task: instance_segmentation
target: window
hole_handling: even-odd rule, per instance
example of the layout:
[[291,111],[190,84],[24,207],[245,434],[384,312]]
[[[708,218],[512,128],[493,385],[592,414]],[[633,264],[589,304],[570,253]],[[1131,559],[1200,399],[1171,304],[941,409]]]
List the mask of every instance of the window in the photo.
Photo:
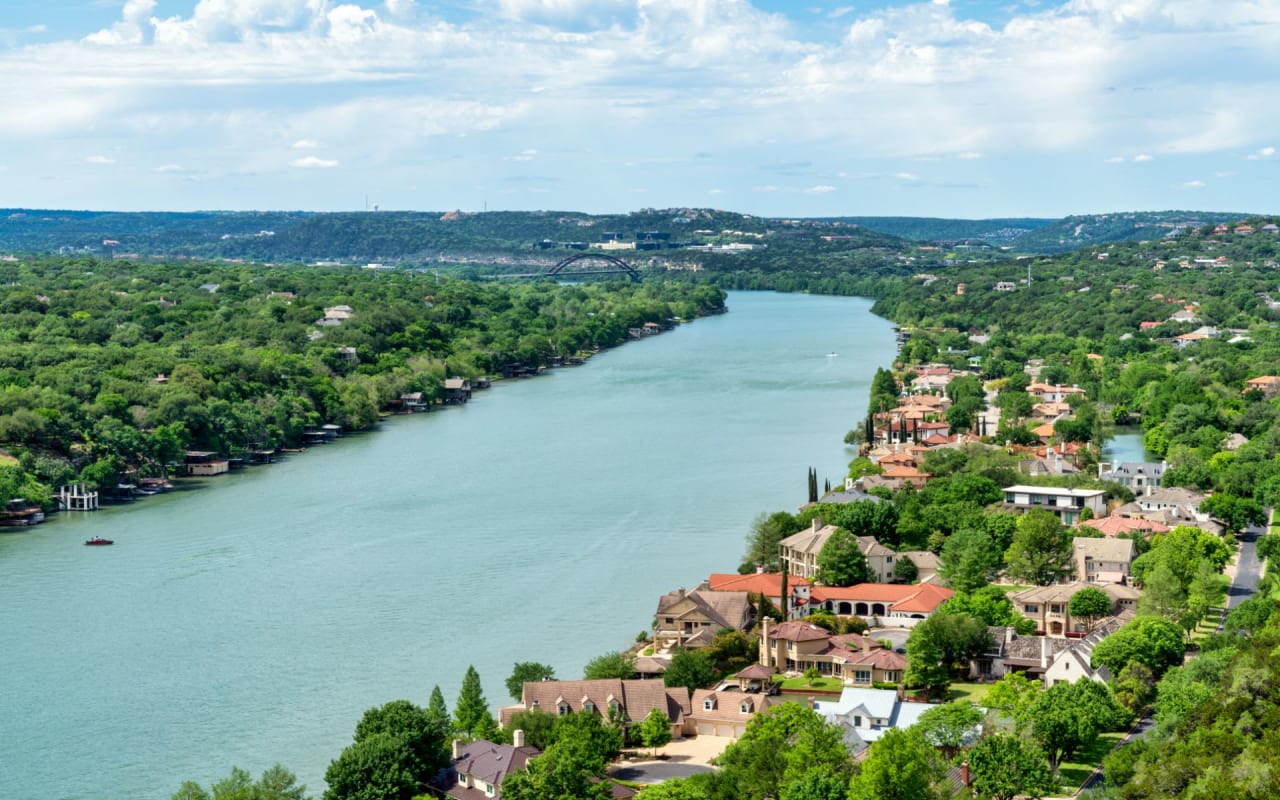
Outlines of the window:
[[569,706],[565,703],[560,703],[557,707],[559,716],[566,716],[569,712]]
[[862,727],[862,719],[859,715],[855,715],[853,719],[853,723],[855,727]]
[[1053,613],[1057,614],[1062,613],[1062,608],[1063,608],[1061,604],[1050,604],[1050,613]]
[[1038,605],[1034,604],[1027,604],[1023,607],[1026,613],[1039,613]]
[[871,670],[855,670],[854,677],[855,675],[855,682],[862,683],[871,683]]
[[596,710],[593,702],[589,700],[585,700],[583,704],[583,711],[588,713],[592,713]]
[[886,682],[896,682],[900,680],[900,673],[897,671],[887,671],[885,674]]
[[713,697],[708,697],[704,702],[704,709],[709,711],[715,709],[715,701]]
[[745,701],[740,704],[740,713],[747,714],[751,713],[751,705],[750,701]]

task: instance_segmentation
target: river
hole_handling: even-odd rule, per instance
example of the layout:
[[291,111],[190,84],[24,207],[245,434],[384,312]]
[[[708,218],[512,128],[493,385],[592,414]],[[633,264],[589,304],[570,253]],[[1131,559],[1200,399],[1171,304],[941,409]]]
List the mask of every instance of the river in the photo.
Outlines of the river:
[[[795,508],[804,502],[808,467],[837,483],[853,453],[840,440],[863,419],[871,376],[895,354],[890,323],[871,315],[866,299],[732,292],[729,312],[597,355],[583,366],[493,387],[464,407],[387,421],[379,429],[232,475],[185,482],[182,490],[94,513],[62,514],[37,529],[0,534],[0,799],[20,800],[169,798],[184,779],[208,785],[238,765],[256,774],[279,761],[320,795],[324,768],[344,748],[365,709],[401,697],[424,705],[435,683],[452,705],[467,665],[476,665],[492,707],[509,702],[503,684],[516,660],[543,661],[573,679],[593,656],[626,646],[650,624],[659,594],[737,567],[751,520],[760,512]],[[113,547],[83,547],[93,534],[116,540]]]

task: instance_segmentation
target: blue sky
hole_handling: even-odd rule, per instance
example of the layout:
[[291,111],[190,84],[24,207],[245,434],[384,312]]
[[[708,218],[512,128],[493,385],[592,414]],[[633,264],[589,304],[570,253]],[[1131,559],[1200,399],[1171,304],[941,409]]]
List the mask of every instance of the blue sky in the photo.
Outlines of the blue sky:
[[128,209],[361,209],[367,201],[386,209],[552,209],[600,212],[676,206],[714,207],[772,216],[860,215],[1021,216],[1179,208],[1276,213],[1280,150],[1280,3],[1191,0],[937,0],[921,2],[798,0],[6,0],[0,8],[0,97],[8,113],[0,132],[0,207]]

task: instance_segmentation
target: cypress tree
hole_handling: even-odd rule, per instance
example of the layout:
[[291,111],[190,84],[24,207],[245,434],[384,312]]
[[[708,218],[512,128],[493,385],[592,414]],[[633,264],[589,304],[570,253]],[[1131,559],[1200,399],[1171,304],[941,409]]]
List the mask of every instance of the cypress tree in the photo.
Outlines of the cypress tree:
[[453,729],[455,734],[471,739],[485,739],[496,735],[498,727],[489,709],[483,694],[479,675],[473,666],[469,666],[465,674],[453,716]]
[[441,732],[442,736],[447,736],[451,728],[450,715],[442,693],[437,684],[432,690],[426,712],[432,724],[436,726]]

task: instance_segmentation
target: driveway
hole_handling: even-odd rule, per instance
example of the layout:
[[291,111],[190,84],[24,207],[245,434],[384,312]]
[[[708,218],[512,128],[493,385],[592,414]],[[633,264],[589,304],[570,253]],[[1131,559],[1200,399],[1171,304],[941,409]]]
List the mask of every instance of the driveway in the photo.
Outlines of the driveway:
[[662,761],[647,761],[627,764],[617,767],[610,773],[610,777],[623,780],[646,784],[659,783],[670,778],[684,778],[698,773],[714,771],[711,767],[705,765],[690,763],[674,763]]
[[875,641],[888,640],[892,643],[891,648],[895,650],[905,647],[906,642],[910,634],[910,629],[900,628],[895,627],[893,628],[875,628],[868,630],[866,635]]
[[1260,527],[1250,527],[1238,537],[1239,545],[1232,582],[1228,592],[1227,608],[1232,609],[1253,596],[1256,592],[1262,570],[1262,566],[1257,556],[1256,543],[1258,537],[1264,533],[1265,529]]

